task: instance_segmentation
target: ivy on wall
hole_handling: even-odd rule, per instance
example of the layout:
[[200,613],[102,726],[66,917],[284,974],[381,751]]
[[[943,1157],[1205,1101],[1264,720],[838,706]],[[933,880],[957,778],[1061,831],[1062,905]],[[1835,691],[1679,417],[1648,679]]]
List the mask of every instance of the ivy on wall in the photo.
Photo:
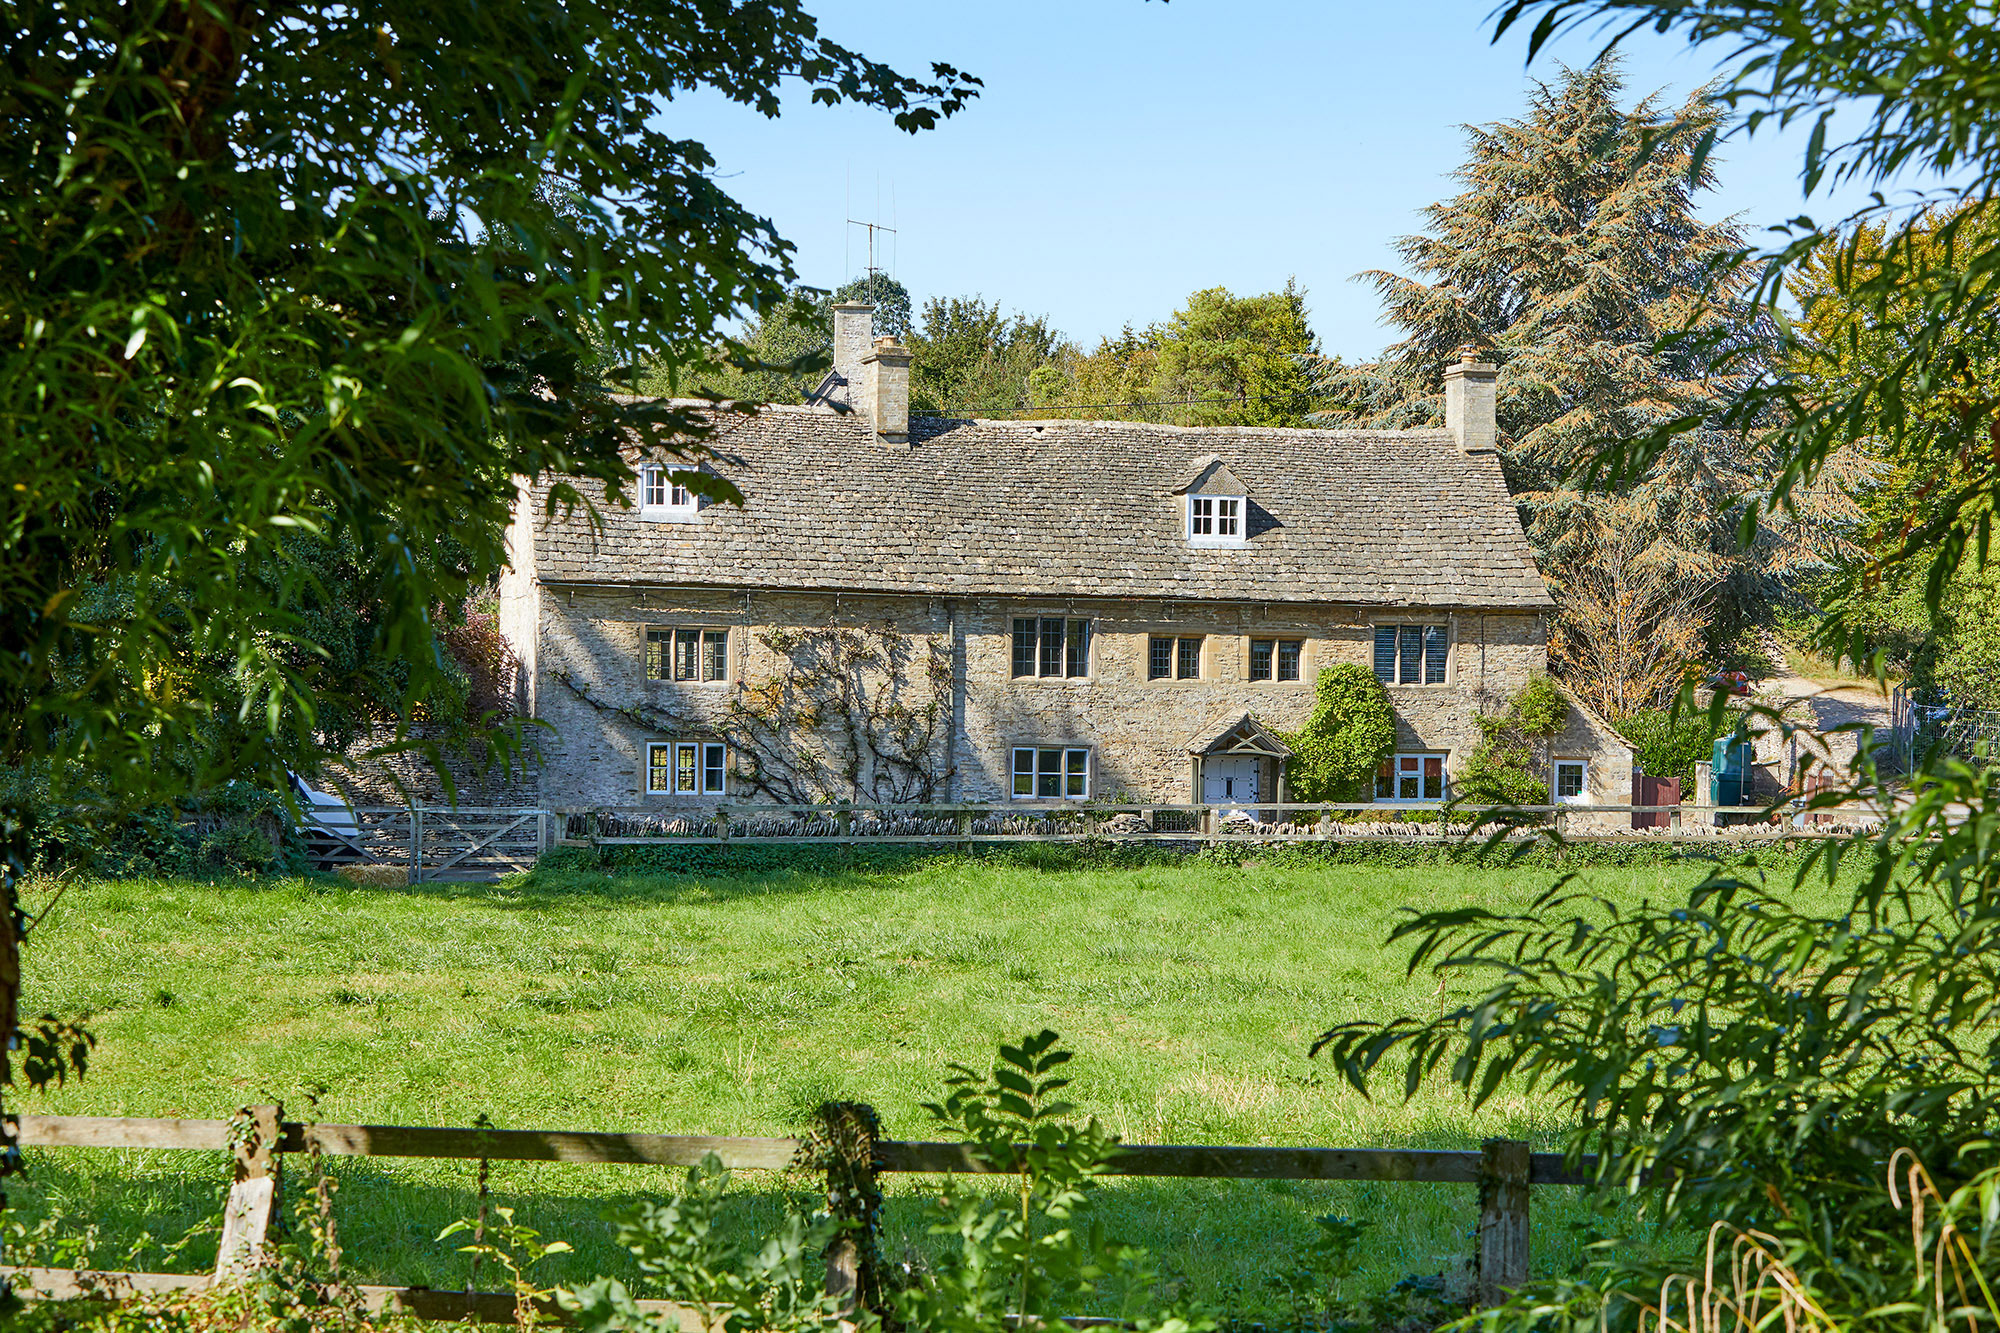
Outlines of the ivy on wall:
[[1468,760],[1458,783],[1459,795],[1477,804],[1535,806],[1549,803],[1549,786],[1536,774],[1547,767],[1547,743],[1567,726],[1571,709],[1567,699],[1549,676],[1539,674],[1528,681],[1501,714],[1482,714],[1476,719],[1485,739]]
[[912,636],[886,624],[872,627],[838,626],[770,629],[755,636],[781,663],[771,676],[732,690],[722,707],[696,713],[677,699],[641,699],[622,705],[602,699],[566,671],[551,674],[577,697],[601,713],[619,716],[658,736],[721,741],[730,746],[732,790],[782,804],[820,804],[845,800],[916,804],[939,799],[953,772],[948,743],[951,708],[952,667],[949,644],[938,636]]
[[1364,666],[1346,663],[1322,670],[1316,679],[1314,708],[1300,731],[1279,734],[1295,752],[1286,769],[1293,800],[1344,802],[1371,800],[1375,772],[1394,750],[1396,735],[1395,715],[1382,683]]

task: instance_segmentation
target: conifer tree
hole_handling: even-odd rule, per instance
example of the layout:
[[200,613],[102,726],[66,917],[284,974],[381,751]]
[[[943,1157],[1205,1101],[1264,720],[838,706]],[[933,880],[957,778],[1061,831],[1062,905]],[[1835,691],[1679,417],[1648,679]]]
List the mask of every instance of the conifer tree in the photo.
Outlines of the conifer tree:
[[[1772,332],[1743,299],[1749,279],[1729,268],[1744,239],[1737,224],[1699,219],[1694,201],[1714,184],[1715,162],[1696,153],[1723,113],[1704,89],[1673,110],[1651,96],[1625,109],[1619,63],[1612,57],[1534,88],[1524,117],[1469,130],[1471,153],[1458,174],[1465,191],[1426,210],[1427,230],[1398,244],[1409,273],[1364,273],[1383,295],[1389,320],[1407,335],[1373,364],[1330,368],[1321,386],[1340,407],[1328,423],[1404,428],[1443,424],[1442,372],[1468,344],[1499,364],[1499,445],[1538,560],[1560,599],[1572,575],[1594,565],[1593,534],[1641,525],[1644,563],[1693,589],[1712,635],[1724,634],[1761,614],[1772,577],[1800,556],[1795,543],[1773,528],[1745,551],[1737,541],[1744,499],[1763,482],[1768,465],[1755,435],[1712,424],[1745,382],[1762,369]],[[1578,473],[1602,440],[1635,438],[1676,419],[1690,424],[1645,475],[1613,496]]]

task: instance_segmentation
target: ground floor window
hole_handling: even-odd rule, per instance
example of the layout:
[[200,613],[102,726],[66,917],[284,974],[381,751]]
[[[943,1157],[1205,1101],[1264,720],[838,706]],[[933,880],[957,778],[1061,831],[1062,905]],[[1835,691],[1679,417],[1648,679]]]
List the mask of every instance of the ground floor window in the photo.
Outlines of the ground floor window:
[[1088,797],[1090,757],[1090,749],[1079,747],[1015,747],[1012,752],[1012,793],[1016,799],[1082,799]]
[[1554,792],[1556,801],[1560,803],[1585,804],[1590,799],[1587,777],[1588,769],[1587,761],[1578,759],[1557,759],[1554,764]]
[[1444,754],[1411,753],[1393,755],[1379,767],[1376,779],[1375,795],[1378,801],[1446,800],[1448,788]]
[[647,743],[646,793],[656,795],[724,795],[726,786],[726,748],[721,742],[661,741]]

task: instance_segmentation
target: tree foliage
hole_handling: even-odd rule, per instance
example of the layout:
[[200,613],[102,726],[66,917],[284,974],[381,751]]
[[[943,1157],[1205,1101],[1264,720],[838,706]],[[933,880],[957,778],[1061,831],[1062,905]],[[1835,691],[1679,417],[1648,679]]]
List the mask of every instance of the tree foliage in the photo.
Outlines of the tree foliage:
[[1036,395],[1050,388],[1046,376],[1038,382],[1037,373],[1075,356],[1075,350],[1043,316],[1007,315],[1000,303],[976,297],[927,299],[911,336],[911,409],[954,416],[1012,415],[1037,405]]
[[[1761,615],[1770,578],[1812,563],[1791,529],[1771,525],[1746,549],[1735,540],[1748,500],[1771,470],[1771,456],[1751,437],[1720,420],[1736,393],[1765,369],[1776,325],[1745,299],[1751,281],[1722,265],[1744,242],[1735,223],[1704,223],[1695,212],[1698,197],[1715,186],[1716,158],[1705,150],[1725,111],[1706,88],[1674,108],[1650,96],[1627,108],[1619,61],[1608,57],[1535,86],[1523,117],[1469,129],[1470,155],[1457,174],[1465,190],[1426,209],[1427,230],[1398,244],[1409,274],[1379,271],[1364,275],[1382,295],[1389,321],[1407,334],[1374,364],[1330,369],[1321,385],[1336,405],[1326,420],[1395,429],[1443,425],[1443,371],[1467,345],[1498,363],[1499,449],[1539,564],[1567,614],[1570,582],[1589,566],[1604,532],[1638,530],[1669,577],[1715,587],[1725,629]],[[1579,476],[1601,439],[1637,439],[1670,422],[1681,424],[1645,469],[1610,487]],[[1663,344],[1662,339],[1689,327],[1700,337]],[[1570,622],[1574,636],[1593,632],[1580,617]]]
[[1315,682],[1314,707],[1300,730],[1283,736],[1294,752],[1286,773],[1293,798],[1302,801],[1356,802],[1371,799],[1375,772],[1394,750],[1396,735],[1395,715],[1384,687],[1371,671],[1357,664],[1345,663],[1321,671]]
[[[1465,1004],[1443,1015],[1342,1026],[1320,1046],[1356,1084],[1454,1082],[1480,1103],[1521,1085],[1560,1096],[1572,1154],[1596,1153],[1601,1237],[1575,1272],[1528,1284],[1486,1319],[1489,1329],[1587,1330],[1767,1324],[1822,1329],[1976,1329],[2000,1320],[2000,1257],[1993,1227],[2000,1180],[1990,1127],[2000,1110],[2000,983],[1990,938],[2000,917],[2000,768],[1936,756],[1902,792],[1888,792],[1865,735],[1856,760],[1810,808],[1865,800],[1882,812],[1880,828],[1818,845],[1788,890],[1754,873],[1712,872],[1677,902],[1627,907],[1560,882],[1525,913],[1466,907],[1422,914],[1397,933],[1414,944],[1411,964],[1484,979]],[[1804,218],[1715,288],[1753,296],[1774,320],[1787,277],[1817,254],[1832,290],[1854,312],[1783,347],[1786,375],[1755,374],[1764,356],[1697,322],[1668,338],[1668,353],[1710,356],[1739,386],[1720,411],[1687,412],[1625,437],[1608,431],[1590,465],[1598,486],[1640,486],[1704,428],[1759,432],[1773,466],[1744,513],[1748,538],[1766,521],[1805,522],[1814,489],[1838,482],[1842,458],[1860,441],[1879,459],[1929,458],[1934,479],[1910,525],[1855,573],[1858,588],[1899,568],[1920,569],[1927,610],[1942,612],[1952,580],[1985,564],[2000,487],[2000,403],[1982,369],[2000,345],[1994,286],[2000,252],[1965,208],[1910,214],[1881,201],[1828,228]],[[1810,125],[1802,169],[1808,188],[1843,178],[1882,186],[1906,168],[1951,173],[1962,199],[1985,201],[2000,187],[2000,33],[1987,6],[1956,2],[1915,6],[1882,0],[1512,0],[1500,28],[1533,18],[1532,47],[1579,23],[1616,34],[1646,25],[1726,54],[1737,73],[1716,96],[1751,128],[1773,119]],[[1792,896],[1819,873],[1854,889],[1841,911],[1802,910]],[[1867,651],[1852,604],[1834,603],[1823,643]],[[1778,709],[1748,709],[1753,730],[1785,728]],[[1722,123],[1689,146],[1705,160]]]
[[[945,65],[912,79],[828,39],[795,0],[740,4],[392,3],[353,7],[89,0],[65,5],[0,3],[0,165],[0,433],[10,484],[0,491],[0,763],[44,762],[66,798],[135,801],[249,773],[282,790],[285,767],[309,768],[352,684],[323,668],[340,653],[403,663],[398,710],[406,718],[446,686],[437,619],[500,566],[515,477],[554,474],[553,504],[626,500],[632,441],[685,463],[702,455],[708,421],[688,408],[613,395],[619,368],[650,360],[676,385],[739,314],[782,301],[792,277],[789,243],[720,188],[708,150],[663,128],[661,107],[700,88],[776,116],[782,80],[799,80],[815,102],[879,106],[914,132],[961,108],[977,83]],[[7,805],[0,966],[0,1034],[14,1028],[13,888],[26,842],[22,810]],[[364,620],[315,619],[328,584],[313,543],[341,544]],[[242,743],[195,745],[226,710]],[[729,499],[728,483],[689,470],[693,488]]]
[[1092,408],[1091,416],[1113,419],[1155,420],[1182,425],[1302,426],[1314,403],[1313,372],[1320,359],[1319,343],[1309,324],[1304,292],[1290,279],[1283,290],[1240,297],[1220,287],[1196,291],[1169,319],[1136,332],[1129,326],[1070,368],[1066,402],[1112,405],[1109,410]]

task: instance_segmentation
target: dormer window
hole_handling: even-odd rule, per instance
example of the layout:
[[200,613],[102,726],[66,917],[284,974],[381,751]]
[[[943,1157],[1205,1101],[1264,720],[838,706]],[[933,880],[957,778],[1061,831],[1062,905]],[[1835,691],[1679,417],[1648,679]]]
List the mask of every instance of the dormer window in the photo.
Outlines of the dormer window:
[[698,501],[688,488],[674,479],[666,467],[647,465],[640,470],[640,518],[651,521],[691,521],[698,512]]
[[1243,526],[1244,496],[1189,495],[1188,500],[1188,533],[1190,541],[1197,544],[1239,544],[1244,541]]
[[1185,537],[1191,546],[1202,547],[1242,546],[1248,542],[1249,512],[1248,486],[1217,456],[1210,454],[1194,460],[1192,467],[1174,493],[1183,497]]

